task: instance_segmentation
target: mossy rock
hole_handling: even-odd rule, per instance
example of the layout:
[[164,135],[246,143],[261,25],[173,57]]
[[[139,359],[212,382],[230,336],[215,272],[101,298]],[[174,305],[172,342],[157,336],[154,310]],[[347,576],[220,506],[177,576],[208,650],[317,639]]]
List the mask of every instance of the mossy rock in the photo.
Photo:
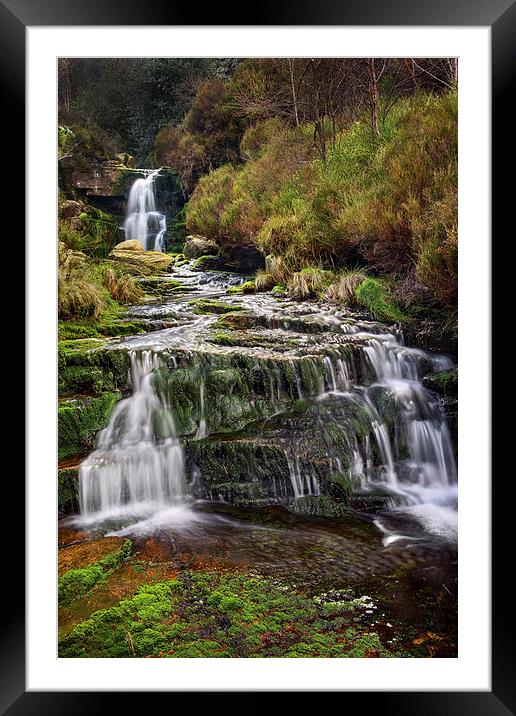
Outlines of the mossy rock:
[[197,299],[190,301],[188,305],[193,308],[194,313],[199,314],[220,314],[231,313],[235,311],[242,310],[242,308],[218,301],[207,299]]
[[58,470],[58,508],[60,514],[76,513],[79,507],[78,494],[78,469],[74,467],[72,468],[63,468]]
[[228,288],[226,292],[228,294],[256,294],[256,286],[254,281],[247,281],[239,285]]
[[164,271],[173,265],[174,260],[171,255],[157,251],[146,251],[141,243],[136,240],[128,240],[121,243],[114,247],[109,256],[115,260],[121,261],[136,272],[142,275],[150,275]]
[[442,395],[456,398],[458,394],[458,369],[454,368],[435,373],[424,378],[423,383],[424,386]]
[[96,433],[107,426],[111,413],[115,405],[122,396],[120,392],[106,392],[94,397],[79,397],[61,400],[58,407],[58,452],[59,460],[93,449]]
[[259,318],[254,314],[248,311],[242,310],[234,310],[235,306],[231,306],[232,310],[219,318],[213,326],[214,329],[244,330],[256,327],[260,322]]

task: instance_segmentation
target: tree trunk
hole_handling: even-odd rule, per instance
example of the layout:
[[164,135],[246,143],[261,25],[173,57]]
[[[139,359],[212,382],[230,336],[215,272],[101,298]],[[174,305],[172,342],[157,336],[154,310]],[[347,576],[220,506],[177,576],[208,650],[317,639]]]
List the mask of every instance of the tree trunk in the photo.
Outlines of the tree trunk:
[[378,85],[374,58],[370,58],[368,61],[369,69],[369,84],[368,88],[371,111],[371,116],[372,132],[375,137],[379,136],[379,122],[378,118],[379,114],[379,108]]
[[287,62],[288,62],[292,94],[293,100],[294,114],[295,118],[296,126],[299,126],[298,106],[297,101],[297,95],[295,87],[294,78],[294,60],[288,57]]

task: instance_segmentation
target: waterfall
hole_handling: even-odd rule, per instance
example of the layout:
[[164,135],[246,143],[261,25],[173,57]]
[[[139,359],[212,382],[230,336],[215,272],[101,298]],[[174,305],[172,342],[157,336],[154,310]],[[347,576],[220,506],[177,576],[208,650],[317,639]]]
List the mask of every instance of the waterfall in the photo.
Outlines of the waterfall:
[[99,433],[96,449],[81,463],[79,475],[79,491],[81,514],[85,517],[96,515],[102,517],[126,512],[158,509],[182,502],[184,494],[184,460],[182,447],[177,437],[172,413],[155,392],[153,384],[153,373],[159,366],[158,356],[150,351],[130,351],[133,394],[116,405],[107,427]]
[[199,392],[199,411],[200,415],[199,424],[196,435],[196,439],[201,439],[207,436],[207,427],[205,405],[205,382],[203,377],[200,381]]
[[126,217],[124,225],[126,240],[139,240],[146,250],[154,250],[163,252],[165,248],[164,241],[166,230],[166,216],[156,210],[156,202],[154,190],[154,183],[161,170],[143,170],[145,177],[135,180],[131,188],[128,200]]

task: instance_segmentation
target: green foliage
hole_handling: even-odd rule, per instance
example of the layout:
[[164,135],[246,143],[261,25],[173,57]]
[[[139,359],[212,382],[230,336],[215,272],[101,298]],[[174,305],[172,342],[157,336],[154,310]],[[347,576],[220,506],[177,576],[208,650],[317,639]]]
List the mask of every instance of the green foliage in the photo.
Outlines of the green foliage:
[[277,284],[271,289],[272,294],[279,296],[282,296],[286,294],[286,289],[283,285]]
[[359,284],[355,292],[356,299],[359,305],[365,307],[378,321],[402,321],[404,317],[398,307],[394,305],[389,296],[389,293],[385,286],[380,279],[372,278],[367,278]]

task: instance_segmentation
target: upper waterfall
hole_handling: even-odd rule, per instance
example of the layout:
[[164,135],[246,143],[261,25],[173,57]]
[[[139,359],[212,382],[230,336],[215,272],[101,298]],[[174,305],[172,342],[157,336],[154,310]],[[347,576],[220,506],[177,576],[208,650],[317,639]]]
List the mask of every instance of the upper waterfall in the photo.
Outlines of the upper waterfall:
[[126,216],[124,224],[125,235],[127,240],[139,240],[146,250],[153,250],[163,252],[165,248],[164,241],[166,230],[166,215],[156,210],[155,180],[159,175],[160,169],[154,170],[141,170],[145,177],[136,179],[131,188],[128,200]]

